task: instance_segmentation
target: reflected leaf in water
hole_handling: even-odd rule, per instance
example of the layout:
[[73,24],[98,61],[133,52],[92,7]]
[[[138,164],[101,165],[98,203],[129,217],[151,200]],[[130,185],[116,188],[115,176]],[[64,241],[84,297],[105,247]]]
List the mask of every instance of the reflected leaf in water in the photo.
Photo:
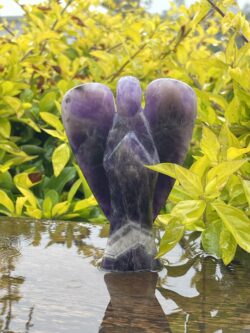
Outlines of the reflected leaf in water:
[[170,333],[171,331],[168,325],[167,319],[155,295],[156,282],[158,277],[157,273],[147,272],[139,272],[135,273],[107,273],[104,278],[111,298],[110,302],[106,310],[99,333],[135,333],[139,332],[150,333]]
[[0,312],[1,316],[0,327],[1,332],[7,332],[9,329],[10,323],[13,316],[12,311],[13,303],[18,302],[21,298],[19,288],[25,281],[24,277],[14,275],[15,268],[15,264],[21,254],[18,248],[19,240],[17,236],[12,234],[8,233],[9,228],[6,228],[6,225],[3,225],[3,231],[0,235],[0,292],[1,290],[0,299],[1,310]]
[[[75,222],[29,221],[18,219],[0,219],[0,332],[28,332],[34,322],[35,331],[40,329],[41,322],[39,316],[43,308],[39,308],[41,302],[46,310],[49,305],[51,316],[55,315],[59,304],[55,304],[60,296],[69,297],[65,309],[60,310],[58,315],[64,324],[57,330],[50,329],[50,324],[46,323],[49,332],[79,331],[84,324],[84,333],[96,333],[103,317],[100,333],[172,332],[176,333],[191,332],[209,333],[222,332],[229,333],[250,332],[250,267],[248,254],[239,249],[234,263],[226,267],[219,261],[204,255],[197,240],[197,234],[193,233],[185,236],[177,247],[166,255],[164,269],[159,274],[155,298],[155,289],[157,274],[148,272],[127,274],[111,273],[105,275],[105,282],[111,298],[103,319],[107,298],[106,289],[103,283],[103,272],[93,268],[102,256],[108,230],[108,225],[101,226]],[[85,287],[83,294],[74,294],[75,302],[70,297],[70,291],[63,295],[65,289],[60,289],[62,284],[55,282],[64,280],[64,262],[67,270],[76,259],[79,265],[74,267],[74,278],[80,277],[79,288]],[[42,292],[39,299],[36,292],[29,292],[37,287],[37,277],[41,278],[38,268],[41,262],[53,266],[53,273],[47,275],[38,283],[44,283]],[[95,305],[96,300],[93,296],[95,292],[103,300]],[[17,272],[24,260],[27,270]],[[83,319],[83,314],[88,317],[88,312],[91,318],[89,322]],[[67,253],[69,259],[62,258],[61,253]],[[90,323],[96,320],[95,331]],[[54,280],[56,287],[52,291],[51,284]],[[21,306],[27,301],[25,312]],[[60,259],[61,265],[55,266],[56,261]],[[48,297],[48,303],[44,299],[44,292]],[[36,270],[27,271],[33,265]],[[85,312],[81,313],[81,306],[84,306]],[[75,311],[75,322],[71,319]],[[72,283],[70,274],[68,285]],[[74,323],[79,330],[72,328]],[[92,328],[87,331],[89,324]],[[27,299],[31,294],[33,298]]]
[[[242,281],[249,281],[250,277],[250,272],[240,267],[234,271],[232,264],[230,268],[225,267],[222,262],[210,257],[198,256],[182,265],[170,266],[165,266],[168,272],[168,277],[166,280],[159,280],[158,290],[165,299],[170,299],[177,305],[178,311],[169,315],[168,317],[170,325],[176,329],[181,324],[183,329],[188,328],[187,332],[214,332],[218,330],[229,333],[250,332],[250,303],[249,284],[246,284]],[[189,280],[190,286],[196,289],[198,295],[193,297],[186,297],[178,292],[178,280],[175,281],[175,290],[172,290],[171,285],[167,279],[171,277],[178,278],[186,275],[186,280]],[[243,328],[249,329],[246,331],[240,330]],[[192,274],[189,273],[192,268]],[[235,317],[235,321],[231,320]]]

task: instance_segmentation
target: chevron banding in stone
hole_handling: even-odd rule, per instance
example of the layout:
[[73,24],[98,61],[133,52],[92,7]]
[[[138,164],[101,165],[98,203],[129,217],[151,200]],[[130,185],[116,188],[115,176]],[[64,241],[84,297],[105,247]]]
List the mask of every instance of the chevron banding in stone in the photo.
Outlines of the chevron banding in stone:
[[121,255],[132,249],[134,249],[140,246],[143,246],[145,250],[148,254],[154,254],[156,250],[156,247],[154,239],[153,234],[150,230],[143,228],[137,223],[131,221],[114,233],[112,235],[109,239],[105,252],[104,257],[109,258],[116,259]]

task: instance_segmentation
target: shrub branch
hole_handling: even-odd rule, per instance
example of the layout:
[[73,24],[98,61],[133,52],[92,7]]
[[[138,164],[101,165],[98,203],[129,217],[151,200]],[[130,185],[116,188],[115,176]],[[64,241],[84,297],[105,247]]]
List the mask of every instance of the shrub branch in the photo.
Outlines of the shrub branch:
[[[213,2],[212,0],[207,0],[208,2],[213,8],[220,16],[225,17],[225,13],[214,3]],[[249,41],[247,37],[241,32],[239,31],[238,33],[247,44]]]

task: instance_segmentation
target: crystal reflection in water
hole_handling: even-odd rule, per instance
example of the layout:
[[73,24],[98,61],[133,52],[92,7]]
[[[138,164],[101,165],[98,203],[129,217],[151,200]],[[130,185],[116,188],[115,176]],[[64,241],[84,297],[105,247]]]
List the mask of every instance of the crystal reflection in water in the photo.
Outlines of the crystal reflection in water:
[[6,220],[0,220],[0,333],[10,333],[32,332],[37,333],[55,332],[90,333],[106,332],[115,333],[157,332],[190,333],[250,333],[250,271],[249,255],[239,251],[237,260],[227,268],[211,257],[204,255],[197,245],[195,233],[188,236],[179,245],[164,257],[164,268],[159,274],[153,273],[132,273],[128,274],[108,273],[99,270],[97,266],[106,244],[108,230],[107,226],[95,226],[83,223],[49,222],[29,222],[21,220]]
[[137,333],[142,332],[149,333],[153,332],[158,333],[163,333],[172,332],[169,328],[167,320],[163,311],[155,295],[155,291],[158,275],[157,273],[145,272],[138,273],[110,273],[105,275],[105,280],[111,299],[105,313],[99,333],[117,333],[115,332],[125,333],[132,332]]

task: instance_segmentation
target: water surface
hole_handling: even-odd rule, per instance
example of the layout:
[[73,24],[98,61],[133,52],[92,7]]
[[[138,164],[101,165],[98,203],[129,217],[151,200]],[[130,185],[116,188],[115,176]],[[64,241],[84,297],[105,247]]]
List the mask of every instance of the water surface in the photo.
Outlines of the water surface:
[[26,332],[37,333],[63,332],[80,333],[135,333],[139,332],[154,333],[162,333],[166,332],[179,333],[187,332],[192,333],[250,333],[250,264],[249,256],[241,251],[233,264],[228,267],[211,257],[205,255],[199,248],[196,234],[190,234],[173,250],[164,257],[162,271],[158,273],[106,273],[98,268],[107,241],[108,225],[94,225],[85,223],[65,222],[36,222],[14,219],[0,219],[0,333],[22,333]]

